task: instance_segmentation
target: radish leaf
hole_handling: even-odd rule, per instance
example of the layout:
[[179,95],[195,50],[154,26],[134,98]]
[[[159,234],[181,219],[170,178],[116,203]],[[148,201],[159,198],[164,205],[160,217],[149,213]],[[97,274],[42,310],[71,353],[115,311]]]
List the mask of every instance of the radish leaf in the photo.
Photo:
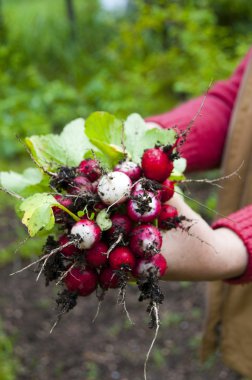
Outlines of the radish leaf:
[[122,141],[123,125],[122,121],[118,119],[114,116],[106,112],[94,112],[87,118],[85,126],[85,132],[89,139],[91,143],[97,147],[106,157],[107,166],[111,168],[119,162],[124,157],[125,153],[123,152]]
[[37,193],[27,198],[21,203],[20,207],[20,211],[24,212],[22,220],[23,224],[25,224],[31,237],[35,236],[38,232],[44,229],[48,231],[54,228],[55,220],[52,208],[54,206],[60,207],[61,206],[55,199],[52,195],[45,193]]
[[87,137],[84,132],[84,119],[80,118],[72,121],[66,125],[60,135],[52,134],[38,136],[34,136],[24,139],[32,155],[37,162],[41,166],[46,170],[55,171],[61,166],[77,166],[83,158],[85,151],[90,150],[93,146]]
[[32,185],[36,185],[40,183],[41,182],[43,177],[42,173],[38,169],[34,168],[28,168],[21,174],[13,171],[5,172],[1,172],[0,175],[0,183],[3,188],[9,191],[14,192],[20,195],[23,195],[23,191],[28,187]]
[[175,159],[174,162],[173,160],[174,168],[169,178],[170,180],[175,181],[181,181],[186,178],[185,177],[184,174],[183,174],[186,169],[186,159],[182,158],[178,158],[180,159]]
[[105,231],[111,228],[112,226],[112,222],[109,215],[106,210],[103,210],[99,212],[96,218],[96,222],[98,226],[99,226],[102,231]]
[[175,143],[175,132],[169,129],[153,128],[149,129],[148,125],[140,115],[136,114],[131,114],[126,120],[124,126],[124,140],[127,152],[129,153],[131,159],[135,162],[139,164],[141,160],[142,155],[145,149],[152,148],[158,143],[166,145]]

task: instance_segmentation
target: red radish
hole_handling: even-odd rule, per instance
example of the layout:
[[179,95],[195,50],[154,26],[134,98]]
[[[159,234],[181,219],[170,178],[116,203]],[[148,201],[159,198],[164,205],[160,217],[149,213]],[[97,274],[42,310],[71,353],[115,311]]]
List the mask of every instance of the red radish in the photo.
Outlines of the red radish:
[[154,226],[150,224],[143,224],[134,228],[131,233],[130,238],[130,247],[133,252],[137,255],[141,257],[146,257],[144,258],[150,257],[156,254],[160,251],[162,244],[162,237],[160,231]]
[[142,168],[145,176],[150,179],[155,180],[159,182],[162,182],[169,177],[173,169],[173,163],[163,151],[162,149],[158,148],[154,148],[150,149],[146,149],[142,157]]
[[111,205],[115,203],[119,204],[124,202],[129,196],[131,191],[131,181],[129,177],[125,174],[120,172],[111,172],[101,177],[98,184],[98,194],[103,202],[107,205]]
[[133,188],[132,192],[133,194],[139,191],[144,191],[146,190],[143,185],[143,181],[140,181],[136,183]]
[[107,256],[106,254],[108,250],[108,245],[101,241],[96,244],[90,249],[85,252],[85,255],[87,263],[90,267],[98,268],[105,265],[108,261]]
[[95,271],[88,268],[83,269],[79,268],[72,268],[66,276],[64,280],[67,288],[70,292],[76,292],[81,296],[87,296],[93,292],[97,287],[98,283],[98,277],[96,272]]
[[127,211],[130,218],[135,221],[148,223],[154,220],[158,216],[161,209],[161,204],[158,198],[152,192],[144,191],[139,191],[134,193],[134,196],[129,201],[127,207]]
[[161,254],[156,254],[156,255],[147,260],[145,259],[138,260],[136,265],[132,273],[136,278],[147,277],[152,273],[157,275],[159,277],[163,277],[167,269],[167,263],[163,255]]
[[[72,205],[72,200],[70,198],[62,196],[63,195],[55,195],[54,197],[58,203],[59,203],[64,206],[68,208],[69,207]],[[57,208],[58,209],[56,205],[55,208]],[[60,208],[59,210],[61,210]]]
[[124,238],[128,236],[132,228],[132,222],[127,215],[116,213],[110,218],[112,222],[112,226],[107,232],[107,236],[111,239],[118,238],[119,235],[122,234]]
[[102,268],[99,275],[99,281],[100,285],[103,289],[114,288],[118,288],[120,285],[120,279],[116,273],[115,271],[108,267],[109,268]]
[[[71,244],[61,249],[61,253],[62,252],[64,256],[68,257],[74,255],[76,253],[80,253],[79,249],[73,244]],[[70,242],[70,239],[65,235],[63,235],[59,237],[59,244],[60,246],[64,246],[66,244]]]
[[97,181],[92,182],[93,192],[96,193],[98,192],[98,186],[99,180],[95,180]]
[[97,202],[94,206],[94,211],[97,212],[95,211],[100,211],[104,209],[105,207],[106,209],[106,205],[105,204],[101,202]]
[[133,254],[129,249],[129,248],[123,246],[119,246],[112,250],[109,256],[109,259],[110,267],[115,270],[119,270],[124,268],[127,269],[133,269],[135,265],[135,258]]
[[159,228],[169,230],[177,227],[179,221],[178,220],[178,212],[176,208],[170,205],[166,204],[162,205],[160,213],[158,217],[158,226]]
[[138,180],[141,176],[141,169],[139,165],[131,161],[124,161],[119,164],[115,166],[114,171],[122,172],[123,173],[127,175],[133,182]]
[[71,235],[75,238],[79,240],[78,243],[76,243],[79,248],[84,249],[89,249],[101,239],[101,231],[99,227],[94,221],[87,219],[82,219],[75,224],[74,225],[71,230]]
[[161,184],[160,184],[155,181],[150,180],[145,178],[142,178],[142,180],[136,183],[133,188],[132,191],[132,195],[133,195],[138,191],[149,191],[154,193],[157,197],[157,198],[161,200]]
[[[54,197],[58,203],[59,203],[65,207],[68,208],[72,206],[72,200],[69,198],[59,195],[55,195]],[[52,207],[52,209],[55,217],[56,216],[61,216],[64,211],[58,207],[56,206]]]
[[151,263],[156,267],[158,271],[158,275],[159,277],[163,277],[167,269],[167,264],[166,260],[162,254],[157,254],[151,258]]
[[172,198],[174,194],[174,182],[168,179],[166,179],[162,184],[162,188],[160,192],[161,197],[161,201],[164,202],[165,202]]
[[71,195],[72,194],[93,193],[93,186],[89,179],[83,176],[76,176],[78,177],[74,178],[71,184],[68,189],[68,191]]
[[77,170],[78,172],[85,176],[92,182],[96,181],[101,175],[102,173],[101,168],[99,162],[93,159],[86,159],[81,162]]

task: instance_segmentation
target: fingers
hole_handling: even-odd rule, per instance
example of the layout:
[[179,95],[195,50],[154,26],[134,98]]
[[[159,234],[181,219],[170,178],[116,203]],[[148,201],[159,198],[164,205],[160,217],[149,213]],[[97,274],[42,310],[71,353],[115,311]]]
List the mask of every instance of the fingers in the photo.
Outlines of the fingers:
[[178,210],[178,214],[181,215],[185,216],[187,219],[191,219],[195,220],[201,219],[201,216],[198,214],[193,210],[191,208],[184,200],[182,195],[177,193],[175,193],[171,199],[167,202],[166,203],[174,207]]

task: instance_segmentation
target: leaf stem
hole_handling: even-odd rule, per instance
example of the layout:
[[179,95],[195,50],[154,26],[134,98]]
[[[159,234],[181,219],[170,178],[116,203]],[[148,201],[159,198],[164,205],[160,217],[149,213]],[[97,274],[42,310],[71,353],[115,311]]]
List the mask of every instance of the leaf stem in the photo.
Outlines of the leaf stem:
[[68,209],[64,206],[60,204],[57,204],[56,207],[57,207],[68,213],[77,223],[80,219],[78,216],[73,213]]
[[15,199],[22,200],[23,202],[24,198],[22,196],[10,190],[5,189],[4,187],[0,186],[0,191],[2,191],[11,196],[17,198]]

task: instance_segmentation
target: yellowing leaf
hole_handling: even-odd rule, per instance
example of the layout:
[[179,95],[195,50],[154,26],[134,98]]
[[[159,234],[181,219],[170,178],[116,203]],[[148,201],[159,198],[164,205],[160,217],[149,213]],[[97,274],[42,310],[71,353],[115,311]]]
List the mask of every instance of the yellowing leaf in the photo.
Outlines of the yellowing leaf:
[[35,236],[37,233],[43,229],[50,230],[54,227],[55,222],[54,215],[52,209],[53,206],[61,206],[55,199],[52,195],[45,193],[37,193],[26,199],[21,203],[20,207],[20,211],[25,212],[22,219],[22,223],[26,225],[29,233],[31,237]]

